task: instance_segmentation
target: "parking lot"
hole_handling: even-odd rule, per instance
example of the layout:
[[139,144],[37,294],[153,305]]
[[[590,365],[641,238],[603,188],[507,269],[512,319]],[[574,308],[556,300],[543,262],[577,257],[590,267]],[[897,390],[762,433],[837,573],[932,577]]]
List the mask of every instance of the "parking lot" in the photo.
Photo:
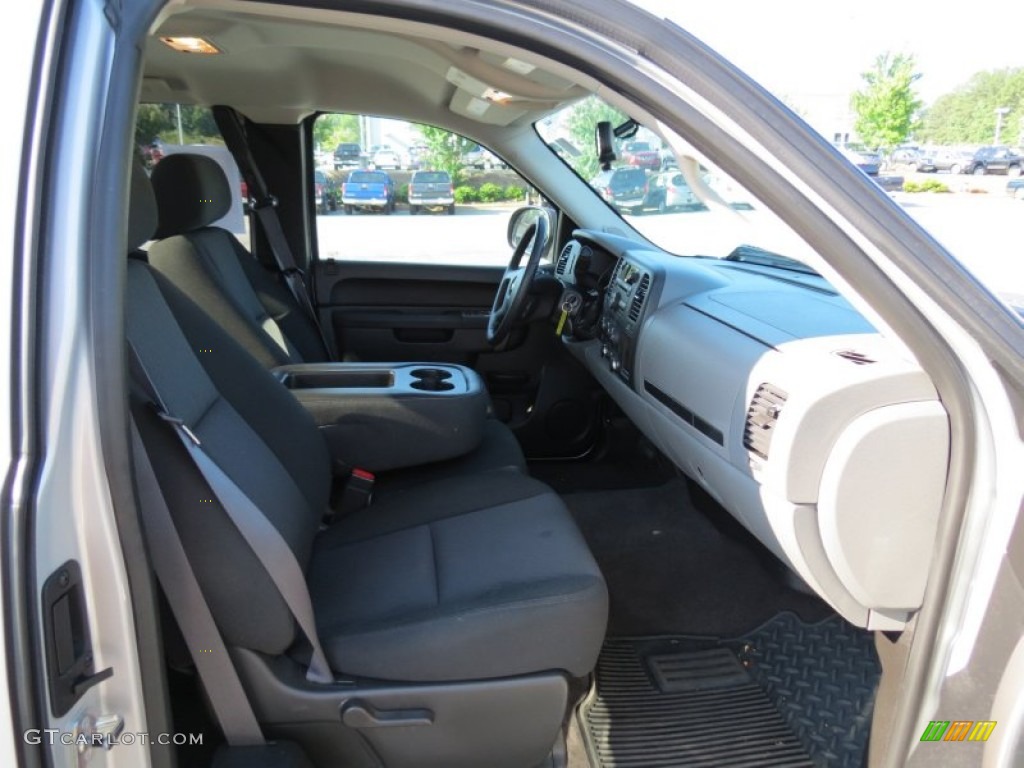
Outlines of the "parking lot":
[[[455,216],[440,214],[411,216],[403,205],[392,215],[368,214],[346,215],[339,211],[317,217],[320,258],[456,264],[506,264],[511,252],[506,242],[507,222],[516,204],[460,205]],[[920,193],[893,193],[892,198],[911,216],[917,220],[987,285],[1005,295],[1024,297],[1024,202],[1009,198],[1003,193],[1006,177],[958,177],[945,174],[922,174],[907,178],[937,178],[958,191],[950,194]],[[674,242],[685,242],[703,227],[702,213],[678,213],[661,216],[625,217],[643,231],[670,233]],[[736,232],[722,231],[723,241],[735,243]],[[990,191],[984,194],[965,191],[982,185]]]
[[400,205],[394,214],[366,213],[347,215],[339,211],[316,216],[320,259],[328,259],[459,264],[488,264],[501,265],[507,263],[511,253],[506,240],[508,220],[518,204],[498,205],[457,205],[456,215],[450,216],[444,213],[426,213],[410,216],[406,205]]

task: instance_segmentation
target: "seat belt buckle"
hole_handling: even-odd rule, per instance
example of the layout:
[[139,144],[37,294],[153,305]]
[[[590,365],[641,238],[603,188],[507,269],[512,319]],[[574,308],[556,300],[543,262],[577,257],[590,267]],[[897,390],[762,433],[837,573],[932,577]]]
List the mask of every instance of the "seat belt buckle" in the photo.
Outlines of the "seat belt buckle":
[[375,481],[374,473],[358,468],[353,468],[343,491],[339,512],[344,516],[348,515],[366,507],[371,503]]

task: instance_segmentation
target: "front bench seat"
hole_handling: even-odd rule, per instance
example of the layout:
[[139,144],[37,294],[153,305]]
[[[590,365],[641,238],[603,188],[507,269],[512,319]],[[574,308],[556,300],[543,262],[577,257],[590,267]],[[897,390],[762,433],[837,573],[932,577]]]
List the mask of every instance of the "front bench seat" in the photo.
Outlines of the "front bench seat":
[[[327,448],[310,416],[267,370],[176,287],[142,260],[130,259],[126,279],[126,333],[143,366],[171,412],[197,436],[207,454],[247,494],[282,535],[306,571],[320,635],[332,669],[339,677],[421,684],[405,694],[437,714],[433,732],[383,729],[368,736],[376,749],[392,754],[389,765],[417,765],[416,739],[427,733],[425,744],[459,744],[493,712],[500,712],[503,695],[522,696],[522,684],[506,690],[502,683],[555,673],[579,678],[594,669],[607,619],[607,591],[599,570],[564,504],[548,487],[515,471],[498,471],[418,485],[321,531],[331,478]],[[242,680],[258,658],[299,670],[303,644],[286,605],[169,425],[136,395],[130,406],[202,590],[227,644],[243,653]],[[337,765],[352,757],[350,740],[321,737],[342,723],[309,723],[307,683],[293,672],[274,687],[275,727],[284,728],[314,754],[328,754]],[[477,738],[450,765],[504,765],[511,746]],[[129,229],[132,247],[145,241],[147,179],[133,178],[133,214]],[[381,689],[343,686],[323,705],[337,717],[340,700],[363,693],[370,702]],[[559,731],[560,712],[544,717],[543,741]],[[454,708],[444,708],[454,686],[469,699]],[[494,736],[517,737],[499,721]],[[549,742],[529,745],[531,755],[552,747]],[[521,712],[552,710],[528,705]]]
[[[167,156],[153,168],[151,181],[156,200],[158,222],[154,236],[159,239],[148,250],[149,262],[195,302],[266,368],[308,362],[325,362],[329,357],[313,324],[297,304],[291,293],[240,244],[230,232],[211,225],[229,212],[234,196],[221,166],[209,156],[184,153]],[[380,477],[379,491],[386,493],[438,476],[449,476],[509,467],[526,472],[525,456],[511,429],[496,419],[486,419],[480,448],[466,456],[414,470],[395,470]]]

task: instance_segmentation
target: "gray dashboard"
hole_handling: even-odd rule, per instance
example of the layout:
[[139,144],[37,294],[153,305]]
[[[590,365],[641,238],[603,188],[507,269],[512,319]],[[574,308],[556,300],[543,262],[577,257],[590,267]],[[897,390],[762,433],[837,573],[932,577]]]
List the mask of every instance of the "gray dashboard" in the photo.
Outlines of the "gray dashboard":
[[921,603],[947,467],[948,421],[929,379],[904,349],[885,338],[821,276],[768,265],[716,259],[674,257],[639,243],[605,233],[579,230],[556,261],[556,275],[568,286],[578,287],[582,271],[606,263],[596,338],[563,337],[564,342],[652,442],[850,622],[877,629],[898,629]]

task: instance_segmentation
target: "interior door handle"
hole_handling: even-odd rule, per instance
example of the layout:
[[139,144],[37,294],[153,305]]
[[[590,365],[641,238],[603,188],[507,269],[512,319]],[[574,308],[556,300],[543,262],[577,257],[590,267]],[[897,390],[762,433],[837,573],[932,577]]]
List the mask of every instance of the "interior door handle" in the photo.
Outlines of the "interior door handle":
[[379,710],[367,703],[357,700],[348,702],[344,705],[341,713],[342,721],[346,726],[359,729],[389,727],[428,726],[433,724],[434,718],[433,712],[427,709],[411,709]]

